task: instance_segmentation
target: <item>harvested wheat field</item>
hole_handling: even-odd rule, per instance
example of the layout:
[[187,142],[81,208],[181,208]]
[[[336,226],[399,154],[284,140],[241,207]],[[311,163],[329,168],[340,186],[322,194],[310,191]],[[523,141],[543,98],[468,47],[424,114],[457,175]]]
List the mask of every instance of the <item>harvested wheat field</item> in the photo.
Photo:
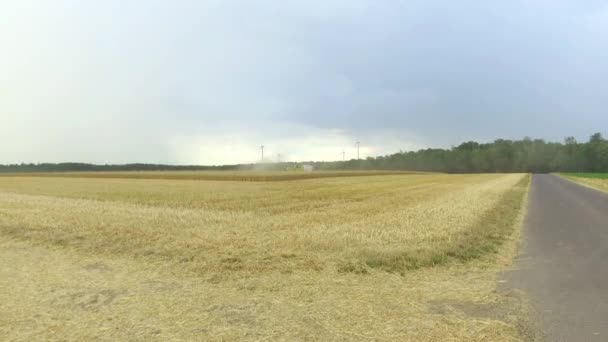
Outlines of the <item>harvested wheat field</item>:
[[287,171],[114,171],[110,172],[53,172],[41,173],[37,172],[25,173],[0,173],[0,177],[46,177],[91,178],[146,179],[189,180],[241,181],[259,182],[280,181],[323,178],[348,177],[355,177],[381,175],[431,174],[431,172],[399,171],[321,171],[315,172]]
[[529,178],[525,175],[426,175],[373,175],[270,182],[247,182],[202,180],[47,177],[0,177],[0,340],[7,341],[56,340],[80,341],[85,340],[183,341],[202,340],[232,341],[291,340],[515,341],[530,339],[524,301],[516,295],[496,292],[502,273],[512,262],[518,239]]

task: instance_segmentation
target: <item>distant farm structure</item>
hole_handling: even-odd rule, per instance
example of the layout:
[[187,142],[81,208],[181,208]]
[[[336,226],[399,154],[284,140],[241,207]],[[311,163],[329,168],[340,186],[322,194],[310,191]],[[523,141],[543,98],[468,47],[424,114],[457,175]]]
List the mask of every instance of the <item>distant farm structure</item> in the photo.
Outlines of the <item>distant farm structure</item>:
[[288,171],[311,172],[314,171],[314,165],[310,164],[290,163],[284,167],[283,170]]

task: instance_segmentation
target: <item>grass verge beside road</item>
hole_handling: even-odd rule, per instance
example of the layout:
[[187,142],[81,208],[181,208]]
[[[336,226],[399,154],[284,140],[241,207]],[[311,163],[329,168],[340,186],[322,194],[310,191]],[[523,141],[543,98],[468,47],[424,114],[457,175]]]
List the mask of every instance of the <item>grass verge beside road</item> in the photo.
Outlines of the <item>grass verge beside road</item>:
[[603,191],[608,191],[608,173],[560,173],[559,175],[565,178],[585,186],[589,187]]

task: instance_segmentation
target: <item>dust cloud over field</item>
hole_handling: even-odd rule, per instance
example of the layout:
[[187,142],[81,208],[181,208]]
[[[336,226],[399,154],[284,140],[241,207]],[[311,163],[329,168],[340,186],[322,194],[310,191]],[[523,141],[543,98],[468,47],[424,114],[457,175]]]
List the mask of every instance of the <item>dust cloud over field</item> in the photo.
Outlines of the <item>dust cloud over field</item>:
[[280,182],[252,182],[98,178],[0,177],[0,312],[0,335],[10,340],[50,339],[167,340],[214,339],[218,340],[303,339],[336,340],[366,339],[391,340],[465,341],[469,340],[514,341],[522,339],[521,302],[516,298],[495,292],[501,271],[510,264],[516,245],[528,179],[525,175],[435,175],[395,175],[316,179]]

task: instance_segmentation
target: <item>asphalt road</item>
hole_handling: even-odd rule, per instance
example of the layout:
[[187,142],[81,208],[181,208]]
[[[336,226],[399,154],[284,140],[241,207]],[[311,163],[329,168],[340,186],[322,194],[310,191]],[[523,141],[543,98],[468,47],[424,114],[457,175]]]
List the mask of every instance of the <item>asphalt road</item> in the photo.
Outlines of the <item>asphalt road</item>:
[[517,269],[507,274],[507,283],[509,287],[523,290],[530,299],[533,309],[538,317],[539,327],[546,334],[549,341],[608,341],[608,194],[581,186],[553,175],[534,175],[531,183],[528,212],[524,225],[524,241]]

